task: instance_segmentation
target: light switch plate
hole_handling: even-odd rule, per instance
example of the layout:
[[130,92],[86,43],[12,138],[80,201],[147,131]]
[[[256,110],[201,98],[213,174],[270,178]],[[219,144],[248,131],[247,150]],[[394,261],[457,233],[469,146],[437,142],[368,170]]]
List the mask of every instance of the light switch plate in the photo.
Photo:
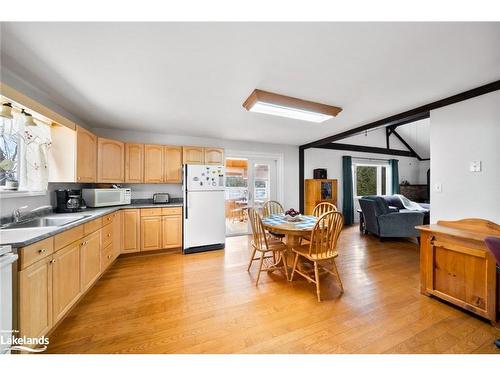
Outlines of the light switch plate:
[[473,172],[480,172],[481,170],[481,161],[471,161],[470,164],[470,171]]
[[442,192],[442,185],[441,183],[437,183],[435,184],[434,185],[434,191],[440,193]]

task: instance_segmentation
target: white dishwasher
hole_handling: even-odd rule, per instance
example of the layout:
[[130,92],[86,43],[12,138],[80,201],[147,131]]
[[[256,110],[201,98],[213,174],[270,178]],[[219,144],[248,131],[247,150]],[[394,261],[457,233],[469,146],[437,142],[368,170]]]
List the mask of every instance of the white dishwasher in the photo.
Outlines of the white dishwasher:
[[14,299],[16,295],[14,289],[17,283],[17,263],[18,255],[12,250],[11,246],[0,246],[0,353],[10,353],[10,344],[13,327],[13,314],[15,306]]

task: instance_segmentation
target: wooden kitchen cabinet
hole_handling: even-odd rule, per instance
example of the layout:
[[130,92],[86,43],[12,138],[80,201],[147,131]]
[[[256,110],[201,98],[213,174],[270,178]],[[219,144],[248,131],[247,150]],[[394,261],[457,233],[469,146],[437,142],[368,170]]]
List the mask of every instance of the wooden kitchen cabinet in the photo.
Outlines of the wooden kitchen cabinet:
[[141,217],[141,251],[147,251],[161,249],[162,247],[162,216],[147,216],[145,217]]
[[81,295],[81,275],[80,246],[80,241],[77,241],[58,251],[53,255],[52,264],[52,287],[53,323],[55,324],[68,311]]
[[182,183],[182,146],[164,146],[164,183]]
[[122,211],[122,230],[123,234],[122,239],[122,248],[121,253],[128,253],[139,252],[141,247],[140,242],[140,214],[139,209],[128,209]]
[[163,146],[155,144],[145,144],[144,147],[144,183],[163,183],[164,179],[163,150]]
[[438,221],[437,224],[418,226],[417,228],[421,231],[420,248],[421,294],[432,295],[495,322],[496,320],[498,292],[495,260],[485,246],[484,239],[488,236],[500,236],[500,226],[489,221],[478,219],[466,219],[455,221]]
[[46,334],[51,328],[53,323],[52,308],[52,255],[44,259],[37,262],[19,272],[19,324],[20,336],[37,338]]
[[162,248],[166,249],[173,248],[182,247],[182,215],[172,215],[170,216],[162,216]]
[[305,215],[311,215],[313,210],[316,205],[322,202],[328,202],[333,204],[337,207],[337,194],[338,188],[336,179],[305,179]]
[[188,146],[184,146],[182,147],[183,153],[183,163],[186,164],[204,164],[205,160],[204,157],[204,148],[202,147]]
[[216,148],[206,147],[204,149],[204,164],[211,165],[225,165],[224,156],[224,149],[220,148]]
[[100,275],[101,271],[101,229],[81,239],[82,240],[80,249],[81,261],[81,288],[82,292],[86,291],[97,279]]
[[112,223],[113,229],[113,260],[121,253],[122,247],[122,211],[117,211],[113,213],[114,218]]
[[125,146],[125,182],[130,183],[142,183],[144,180],[143,170],[144,170],[144,144],[126,143]]
[[123,142],[99,137],[98,139],[97,166],[97,182],[102,183],[117,183],[124,182],[124,169],[125,147]]
[[82,183],[85,182],[96,182],[97,168],[97,136],[96,136],[87,130],[77,125],[76,132],[76,182]]

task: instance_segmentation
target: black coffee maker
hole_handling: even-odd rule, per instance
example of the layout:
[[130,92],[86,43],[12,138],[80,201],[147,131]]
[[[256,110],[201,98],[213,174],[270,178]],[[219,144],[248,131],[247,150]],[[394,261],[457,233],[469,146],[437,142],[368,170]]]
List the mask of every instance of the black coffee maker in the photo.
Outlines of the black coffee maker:
[[59,189],[55,191],[56,195],[56,213],[63,213],[76,212],[86,207],[81,195],[81,190],[73,189]]

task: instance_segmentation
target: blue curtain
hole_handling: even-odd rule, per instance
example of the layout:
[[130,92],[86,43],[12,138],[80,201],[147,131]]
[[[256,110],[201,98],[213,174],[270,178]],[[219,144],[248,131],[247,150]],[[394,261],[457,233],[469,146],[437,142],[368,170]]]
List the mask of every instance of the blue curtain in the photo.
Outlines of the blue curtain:
[[399,183],[398,161],[398,159],[390,159],[389,162],[392,172],[392,194],[400,194]]
[[352,160],[351,156],[342,156],[343,176],[343,210],[344,222],[346,225],[353,224],[354,220],[354,213],[353,190],[352,165]]

